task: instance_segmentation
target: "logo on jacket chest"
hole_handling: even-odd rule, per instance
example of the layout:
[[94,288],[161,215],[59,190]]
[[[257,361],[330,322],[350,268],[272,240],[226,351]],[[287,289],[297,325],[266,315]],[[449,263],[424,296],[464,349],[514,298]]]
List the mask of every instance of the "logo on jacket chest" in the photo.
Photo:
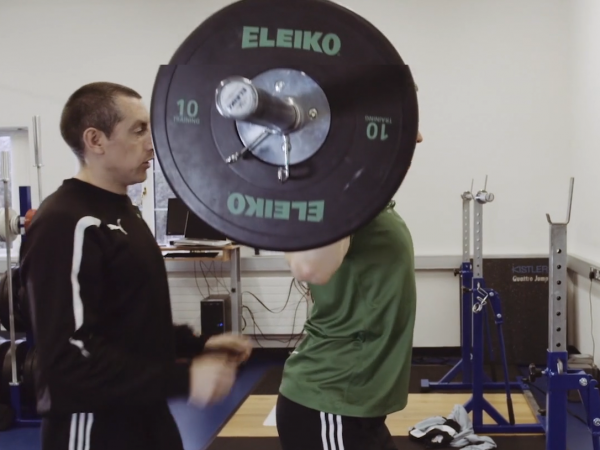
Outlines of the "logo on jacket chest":
[[121,219],[118,219],[116,225],[112,224],[107,224],[108,228],[111,230],[115,231],[120,231],[124,234],[127,235],[127,233],[123,228],[121,224]]

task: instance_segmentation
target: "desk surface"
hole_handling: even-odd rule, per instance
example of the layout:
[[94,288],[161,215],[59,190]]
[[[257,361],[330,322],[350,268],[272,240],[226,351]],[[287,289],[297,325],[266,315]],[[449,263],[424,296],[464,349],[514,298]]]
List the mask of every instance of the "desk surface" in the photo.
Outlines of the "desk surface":
[[201,245],[195,246],[189,245],[183,246],[168,246],[160,247],[162,252],[171,252],[178,251],[182,252],[203,251],[231,251],[240,248],[240,246],[236,245],[217,246],[207,245]]
[[[165,261],[215,261],[226,262],[231,261],[231,252],[240,248],[236,245],[216,246],[205,245],[207,246],[175,246],[161,247]],[[182,257],[172,256],[168,257],[163,253],[181,253],[187,255]],[[215,252],[222,253],[221,255],[217,255],[213,257],[202,256],[203,253],[213,253]],[[186,256],[191,254],[195,256]]]

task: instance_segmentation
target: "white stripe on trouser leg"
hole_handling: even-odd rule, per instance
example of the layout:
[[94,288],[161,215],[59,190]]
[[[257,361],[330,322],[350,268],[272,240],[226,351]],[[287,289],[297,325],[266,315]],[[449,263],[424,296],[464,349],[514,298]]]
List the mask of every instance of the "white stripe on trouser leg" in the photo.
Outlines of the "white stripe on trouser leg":
[[79,424],[77,436],[77,450],[83,450],[85,441],[85,427],[86,415],[84,414],[79,414]]
[[344,450],[344,444],[342,430],[342,417],[339,415],[336,416],[337,422],[337,434],[338,450]]
[[321,435],[323,447],[323,450],[329,450],[329,448],[327,440],[327,423],[325,419],[325,414],[324,412],[320,412],[321,426]]
[[69,446],[69,450],[76,450],[75,447],[76,436],[77,430],[77,420],[78,414],[72,414],[70,430]]
[[90,438],[94,417],[92,413],[84,413],[78,414],[72,414],[70,430],[69,445],[69,450],[90,450]]
[[331,449],[332,450],[337,450],[337,448],[335,440],[335,430],[333,420],[333,416],[332,414],[328,414],[329,424],[329,438]]
[[84,450],[90,450],[91,432],[94,419],[94,417],[92,413],[88,413],[86,430],[85,441],[85,445]]

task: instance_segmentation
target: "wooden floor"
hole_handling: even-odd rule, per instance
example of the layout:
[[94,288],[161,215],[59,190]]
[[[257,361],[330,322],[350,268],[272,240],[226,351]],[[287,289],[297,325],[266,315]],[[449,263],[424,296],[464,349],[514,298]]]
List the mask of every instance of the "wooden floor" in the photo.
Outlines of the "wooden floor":
[[[457,404],[463,405],[470,398],[470,394],[461,394],[429,393],[425,394],[410,394],[407,409],[389,416],[386,422],[393,436],[407,436],[409,429],[422,420],[435,416],[448,416]],[[275,406],[277,397],[272,395],[252,395],[243,403],[235,414],[221,431],[218,437],[277,437],[277,431],[275,426],[267,426],[263,425]],[[521,393],[512,395],[513,406],[516,424],[535,424],[537,421],[528,404],[525,397]],[[508,412],[506,402],[506,394],[486,394],[486,398],[504,417],[508,418]],[[484,414],[484,423],[494,424],[495,422]]]

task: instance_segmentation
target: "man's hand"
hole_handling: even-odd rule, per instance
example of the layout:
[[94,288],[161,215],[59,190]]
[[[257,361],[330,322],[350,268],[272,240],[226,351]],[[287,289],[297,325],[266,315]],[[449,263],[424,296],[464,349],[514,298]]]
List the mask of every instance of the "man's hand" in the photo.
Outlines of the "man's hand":
[[192,362],[190,369],[190,393],[189,402],[198,407],[204,407],[218,403],[224,399],[230,392],[236,380],[237,366],[226,354],[208,354],[196,357]]
[[235,360],[239,364],[245,361],[249,358],[252,351],[252,345],[249,339],[242,335],[236,335],[229,333],[211,336],[205,344],[204,351],[213,352],[224,352],[229,353],[231,358]]

